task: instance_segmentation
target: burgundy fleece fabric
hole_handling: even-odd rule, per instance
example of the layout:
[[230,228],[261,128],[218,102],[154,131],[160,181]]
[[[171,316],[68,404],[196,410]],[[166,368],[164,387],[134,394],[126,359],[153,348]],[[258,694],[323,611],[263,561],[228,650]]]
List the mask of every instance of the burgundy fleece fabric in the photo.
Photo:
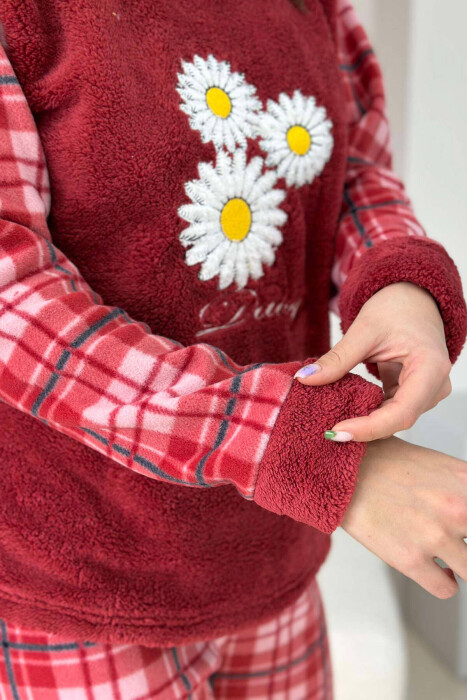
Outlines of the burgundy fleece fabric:
[[[35,118],[51,175],[52,205],[49,221],[53,241],[77,266],[86,280],[109,304],[121,307],[134,319],[146,323],[152,332],[190,345],[200,341],[199,330],[216,329],[201,339],[223,350],[238,363],[287,362],[323,354],[329,347],[328,307],[335,232],[341,207],[347,153],[345,104],[332,36],[333,1],[307,0],[309,12],[301,14],[288,2],[264,0],[179,0],[172,2],[105,0],[1,0],[0,13],[11,60]],[[321,433],[342,418],[369,413],[381,399],[381,390],[349,374],[331,387],[307,388],[294,382],[275,426],[259,472],[254,502],[241,497],[234,486],[191,488],[146,478],[6,404],[0,404],[0,616],[18,625],[40,629],[78,640],[169,646],[219,636],[273,616],[299,596],[324,560],[331,544],[329,534],[341,520],[352,493],[364,445],[327,443]],[[331,160],[312,184],[297,188],[278,182],[287,194],[281,206],[288,216],[274,265],[244,289],[218,289],[218,279],[199,280],[197,267],[186,265],[179,235],[184,225],[177,211],[187,200],[183,183],[198,177],[198,163],[215,161],[215,148],[190,127],[175,88],[182,61],[211,54],[246,76],[263,104],[298,89],[324,106],[333,124],[334,143]],[[352,276],[342,307],[347,320],[360,304],[359,273],[365,291],[369,283],[362,268]],[[394,267],[374,268],[384,285],[399,273],[400,257]],[[256,140],[247,149],[248,158],[263,154]],[[263,313],[271,304],[282,313]],[[242,310],[242,323],[231,324]]]
[[[391,283],[408,281],[428,290],[436,301],[444,323],[446,341],[450,360],[453,364],[463,348],[467,333],[467,311],[459,272],[453,260],[439,243],[426,238],[410,237],[399,237],[385,242],[368,250],[352,268],[342,288],[339,303],[342,330],[345,333],[355,319],[364,303],[379,290]],[[377,365],[373,363],[366,363],[370,372],[379,378]]]
[[340,524],[353,495],[358,474],[358,467],[366,451],[366,443],[351,442],[344,451],[340,444],[323,440],[323,433],[330,427],[330,415],[339,416],[339,420],[366,415],[380,405],[383,398],[382,391],[379,387],[366,381],[357,375],[348,374],[345,378],[330,385],[315,388],[310,393],[305,386],[296,381],[281,412],[261,465],[255,491],[255,500],[259,505],[281,515],[286,515],[326,533],[332,533]]

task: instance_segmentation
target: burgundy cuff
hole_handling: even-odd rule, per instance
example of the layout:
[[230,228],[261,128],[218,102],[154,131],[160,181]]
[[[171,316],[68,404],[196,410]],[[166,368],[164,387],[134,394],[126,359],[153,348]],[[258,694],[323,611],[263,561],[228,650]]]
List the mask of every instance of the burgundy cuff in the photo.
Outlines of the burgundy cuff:
[[[352,268],[342,287],[339,300],[339,308],[342,329],[345,333],[358,314],[364,303],[379,290],[390,284],[404,281],[413,283],[429,291],[436,301],[444,323],[446,342],[451,363],[455,362],[461,351],[467,335],[467,312],[459,272],[454,262],[442,246],[430,239],[419,237],[404,237],[382,242],[367,250]],[[377,364],[367,363],[368,369],[378,378]]]
[[295,380],[280,412],[260,466],[254,497],[257,504],[275,513],[288,516],[329,534],[338,527],[351,500],[355,488],[359,466],[366,450],[366,442],[335,443],[324,438],[324,432],[341,420],[366,415],[379,406],[383,398],[382,390],[376,385],[365,380],[359,376],[349,373],[333,384],[317,387],[308,387]]

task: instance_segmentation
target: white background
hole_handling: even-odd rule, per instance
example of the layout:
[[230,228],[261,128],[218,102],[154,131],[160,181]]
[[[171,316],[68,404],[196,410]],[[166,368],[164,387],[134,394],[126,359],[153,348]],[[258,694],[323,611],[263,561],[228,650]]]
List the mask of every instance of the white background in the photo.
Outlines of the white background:
[[[467,52],[466,44],[467,2],[462,0],[374,0],[354,0],[354,5],[371,39],[383,69],[387,93],[395,160],[395,168],[404,181],[417,215],[430,237],[442,242],[460,270],[465,291],[467,287]],[[452,380],[455,393],[467,392],[467,350],[453,367]]]

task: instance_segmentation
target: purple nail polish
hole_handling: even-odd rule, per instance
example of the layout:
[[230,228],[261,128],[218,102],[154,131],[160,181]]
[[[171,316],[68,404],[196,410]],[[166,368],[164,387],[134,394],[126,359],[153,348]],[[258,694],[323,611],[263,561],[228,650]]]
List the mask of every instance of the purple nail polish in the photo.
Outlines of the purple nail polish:
[[322,367],[319,363],[315,363],[313,364],[307,365],[298,370],[294,376],[294,378],[305,378],[313,375],[321,371]]

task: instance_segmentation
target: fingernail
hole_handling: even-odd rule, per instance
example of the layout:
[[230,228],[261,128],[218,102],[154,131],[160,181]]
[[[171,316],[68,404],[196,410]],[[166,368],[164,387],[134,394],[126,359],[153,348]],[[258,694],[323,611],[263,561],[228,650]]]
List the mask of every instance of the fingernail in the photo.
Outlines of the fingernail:
[[348,442],[353,439],[353,435],[350,433],[342,431],[326,431],[324,434],[325,439],[336,442]]
[[294,376],[294,378],[305,378],[313,375],[321,371],[322,367],[319,363],[315,363],[313,364],[307,365],[298,370]]

